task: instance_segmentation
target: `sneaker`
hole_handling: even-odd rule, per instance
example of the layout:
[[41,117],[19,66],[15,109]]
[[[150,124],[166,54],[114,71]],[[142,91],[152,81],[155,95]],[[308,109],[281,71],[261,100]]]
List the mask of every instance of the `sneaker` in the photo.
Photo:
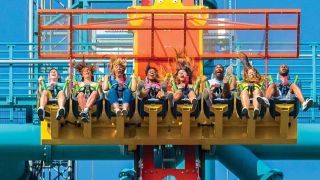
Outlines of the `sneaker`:
[[118,110],[115,110],[116,116],[121,116],[122,115],[122,111],[120,109],[116,109]]
[[89,114],[85,112],[82,111],[80,114],[82,122],[87,123],[89,123]]
[[270,107],[270,105],[269,101],[266,97],[262,97],[258,96],[257,99],[258,103],[265,107]]
[[313,104],[313,100],[311,99],[306,99],[305,103],[304,101],[302,105],[302,110],[305,111],[307,111]]
[[40,121],[43,121],[45,117],[45,110],[42,108],[38,108],[38,116]]
[[123,109],[122,111],[122,115],[125,116],[129,115],[128,114],[128,110],[127,109]]
[[258,109],[254,109],[254,119],[257,119],[260,114],[260,110]]
[[194,112],[196,110],[197,106],[197,101],[198,100],[194,99],[191,101],[192,107],[191,112]]
[[242,117],[247,117],[245,118],[249,119],[249,112],[247,108],[243,108],[241,113],[242,115]]
[[204,89],[203,96],[204,99],[207,105],[207,106],[211,107],[212,103],[212,101],[211,101],[209,93],[207,89]]
[[65,113],[65,109],[63,108],[59,108],[58,113],[57,111],[56,119],[59,120],[60,120],[64,117]]

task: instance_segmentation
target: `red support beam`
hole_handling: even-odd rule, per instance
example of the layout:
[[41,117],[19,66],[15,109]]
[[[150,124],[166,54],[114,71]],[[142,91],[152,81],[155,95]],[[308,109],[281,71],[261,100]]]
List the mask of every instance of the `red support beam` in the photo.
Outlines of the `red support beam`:
[[[187,26],[186,27],[182,26],[171,25],[165,26],[154,26],[154,28],[153,28],[149,26],[121,26],[117,25],[107,26],[99,25],[101,26],[81,25],[74,25],[72,26],[73,30],[153,30],[151,29],[158,30],[211,30],[222,30],[220,29],[227,30],[267,30],[265,29],[272,30],[298,30],[298,26],[294,25],[270,25],[267,27],[264,25],[239,26],[238,25],[224,26],[213,25],[195,26],[191,27]],[[44,30],[68,30],[70,29],[69,25],[62,25],[58,26],[52,25],[41,25],[41,29]]]
[[300,49],[300,20],[301,16],[300,15],[300,11],[297,16],[297,27],[298,25],[297,34],[297,41],[296,39],[297,44],[297,48],[296,52],[297,52],[296,56],[299,57]]
[[235,9],[230,10],[224,9],[202,9],[201,11],[193,9],[185,10],[171,9],[173,10],[161,9],[151,9],[147,10],[129,9],[57,9],[53,10],[45,9],[40,9],[39,11],[38,9],[38,14],[70,14],[68,13],[77,14],[148,14],[152,13],[161,14],[181,14],[185,13],[192,14],[298,14],[302,11],[299,9]]

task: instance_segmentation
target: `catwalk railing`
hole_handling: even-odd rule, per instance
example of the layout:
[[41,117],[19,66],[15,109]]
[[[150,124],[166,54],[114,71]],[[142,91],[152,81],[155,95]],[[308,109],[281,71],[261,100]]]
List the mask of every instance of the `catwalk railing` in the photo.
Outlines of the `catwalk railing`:
[[[0,123],[23,123],[24,121],[20,119],[28,117],[30,122],[30,111],[35,111],[37,82],[38,77],[47,75],[46,70],[53,66],[59,69],[63,80],[69,74],[68,67],[69,60],[63,59],[47,59],[43,60],[37,58],[37,45],[26,43],[0,43],[0,116]],[[299,82],[306,98],[313,98],[316,102],[315,107],[307,112],[299,112],[299,122],[308,123],[316,122],[320,124],[320,113],[318,109],[320,101],[320,78],[319,80],[320,72],[316,70],[320,68],[320,63],[318,62],[320,58],[320,50],[318,47],[319,43],[300,43],[300,56],[298,59],[264,60],[253,60],[253,64],[261,73],[266,72],[275,77],[280,64],[285,63],[289,65],[291,75],[299,74]],[[204,73],[209,77],[212,72],[214,64],[220,63],[227,65],[234,60],[226,59],[221,60],[205,60]],[[87,62],[99,62],[100,74],[107,72],[106,67],[108,59],[103,59],[97,60],[91,59]],[[245,43],[237,43],[234,48],[238,51],[247,51]],[[29,58],[31,53],[36,58]],[[29,46],[33,46],[32,51],[29,50]],[[236,67],[235,74],[239,73]],[[128,70],[132,72],[132,66]],[[266,62],[268,66],[265,68]]]

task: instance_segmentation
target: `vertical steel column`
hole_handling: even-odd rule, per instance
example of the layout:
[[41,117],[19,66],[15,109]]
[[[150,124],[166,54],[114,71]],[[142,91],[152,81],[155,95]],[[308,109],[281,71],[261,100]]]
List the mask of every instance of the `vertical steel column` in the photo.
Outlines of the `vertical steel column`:
[[184,44],[183,49],[184,47],[184,52],[186,48],[186,35],[187,31],[186,33],[187,29],[187,15],[188,14],[184,13],[184,22],[183,20],[184,24],[184,43],[183,41]]
[[69,84],[70,92],[72,92],[72,84],[73,70],[72,72],[73,68],[73,42],[72,44],[73,38],[73,30],[72,26],[73,22],[73,16],[72,18],[73,14],[71,13],[69,13],[69,22],[70,20],[69,25],[70,26],[69,33],[69,74],[70,82]]
[[[88,37],[88,30],[83,30],[83,32],[79,30],[79,32],[83,33],[82,34],[82,38],[81,43],[83,47],[83,43],[84,45],[84,49],[87,54],[89,52]],[[89,9],[90,6],[88,0],[83,0],[83,9]],[[83,16],[83,20],[82,24],[87,24],[88,22],[88,15],[86,14],[81,15]]]
[[154,58],[154,32],[155,34],[154,30],[155,32],[154,27],[155,29],[154,24],[154,13],[151,13],[151,57]]
[[[316,49],[317,45],[313,44],[315,45],[311,45],[312,51],[312,89],[311,96],[314,101],[318,100],[316,98],[316,87],[317,89],[316,84],[316,58],[317,54],[316,53]],[[312,110],[311,113],[312,117],[311,121],[314,122],[315,120],[315,114],[314,109],[310,109]]]
[[297,51],[296,54],[297,52],[296,56],[299,57],[300,51],[300,16],[301,18],[300,13],[299,11],[297,18],[297,27],[298,25],[297,30],[297,41],[296,39],[297,45]]
[[67,8],[70,9],[71,9],[72,5],[72,0],[68,0]]
[[[40,15],[38,14],[39,4],[37,3],[35,8],[33,8],[33,15],[34,13],[33,22],[33,42],[38,42],[37,46],[39,47],[34,47],[33,52],[33,57],[37,59],[39,59],[40,41],[40,29],[39,31],[40,23]],[[38,80],[39,72],[39,68],[38,70],[39,65],[37,64],[33,64],[33,72],[37,75],[32,77],[36,77]],[[39,120],[37,116],[36,115],[33,115],[33,124],[39,124]],[[33,113],[35,114],[36,110],[36,106],[33,106]],[[34,34],[36,34],[37,32],[38,36]]]
[[[266,24],[265,37],[266,41],[265,39],[265,75],[268,76],[268,60],[269,56],[268,49],[269,42],[268,38],[269,34],[268,30],[269,22],[269,14],[266,14]],[[269,82],[265,81],[265,86],[268,87],[268,83]]]
[[268,34],[269,36],[268,32],[269,20],[269,14],[266,14],[266,20],[265,18],[266,24],[265,29],[266,27],[265,32],[265,57],[263,58],[268,58],[268,54],[269,56],[268,51],[268,42],[269,44],[268,39]]
[[28,21],[29,26],[27,27],[29,27],[28,36],[28,42],[30,43],[29,46],[28,45],[29,49],[29,58],[33,58],[33,44],[30,44],[33,43],[33,31],[34,33],[33,24],[34,24],[33,17],[33,11],[34,13],[33,6],[34,8],[33,4],[33,0],[29,0],[29,10],[28,15],[29,23]]
[[[268,58],[265,58],[265,76],[268,77]],[[268,88],[268,81],[265,81],[265,87]]]
[[[237,66],[236,69],[236,73],[237,77],[241,78],[239,77],[241,76],[240,65],[240,59],[237,59],[236,62]],[[240,45],[237,44],[236,47],[236,52],[239,53],[240,49]]]
[[[29,45],[28,48],[29,58],[32,59],[33,59],[33,35],[34,31],[33,26],[34,22],[33,15],[34,12],[33,7],[33,0],[29,0],[28,3],[28,37],[28,41]],[[30,76],[28,76],[30,80],[34,78],[34,64],[29,64],[29,69],[28,67],[29,75]],[[33,83],[30,83],[29,81],[28,85],[29,87],[33,87]],[[28,94],[34,94],[34,93],[31,89],[30,91],[29,89]]]
[[[11,105],[15,104],[14,103],[13,96],[13,65],[11,62],[9,65],[9,96],[7,98],[7,103]],[[9,60],[13,60],[13,51],[14,45],[8,45],[9,51]],[[9,113],[9,120],[12,121],[13,121],[13,106],[12,106],[8,109],[10,110]]]
[[37,17],[38,21],[37,24],[38,22],[38,41],[37,39],[38,45],[38,58],[41,58],[41,33],[42,35],[41,27],[42,23],[41,18],[41,14],[38,13],[38,19]]

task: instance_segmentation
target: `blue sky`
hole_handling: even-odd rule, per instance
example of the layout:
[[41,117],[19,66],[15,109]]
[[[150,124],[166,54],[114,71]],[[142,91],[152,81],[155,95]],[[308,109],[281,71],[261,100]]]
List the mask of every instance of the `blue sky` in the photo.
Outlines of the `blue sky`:
[[[320,42],[320,26],[318,23],[318,19],[320,16],[320,10],[319,0],[237,0],[237,8],[244,8],[248,9],[253,8],[298,8],[302,10],[301,19],[301,42],[313,42],[317,41]],[[15,0],[5,1],[1,1],[0,22],[1,27],[0,30],[0,42],[27,42],[28,18],[27,10],[28,0]],[[309,179],[319,179],[320,173],[320,161],[267,161],[268,164],[275,168],[281,169],[285,175],[285,179],[300,179],[304,178]],[[94,175],[95,179],[117,179],[118,173],[122,168],[132,168],[134,162],[130,161],[94,161]],[[80,180],[91,179],[91,161],[79,161],[78,165],[79,169],[78,176]],[[225,179],[227,174],[225,169],[220,163],[216,162],[216,179]],[[217,0],[219,8],[223,8],[224,0]],[[229,179],[236,179],[231,173]]]

